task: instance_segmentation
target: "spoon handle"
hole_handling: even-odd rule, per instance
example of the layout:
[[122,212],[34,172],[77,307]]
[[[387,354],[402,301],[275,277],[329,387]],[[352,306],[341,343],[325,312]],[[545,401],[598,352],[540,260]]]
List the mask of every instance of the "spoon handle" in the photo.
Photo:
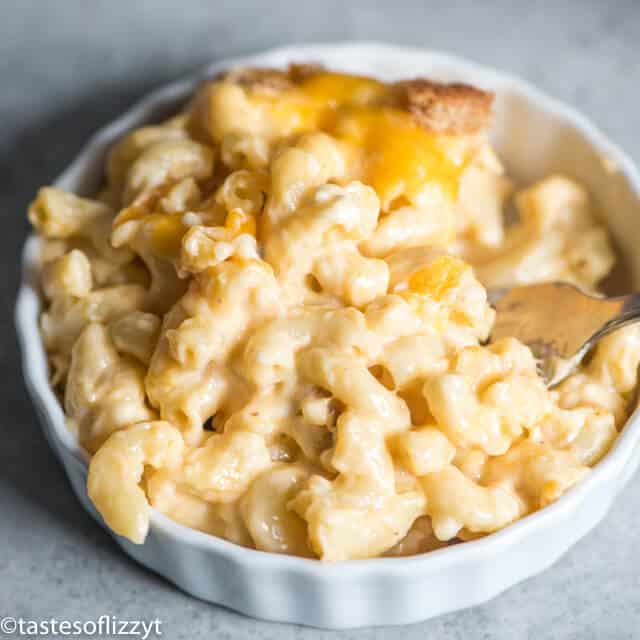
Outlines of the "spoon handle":
[[629,324],[640,320],[640,292],[634,293],[611,299],[619,303],[619,313],[603,324],[603,325],[592,337],[589,342],[593,344],[610,333]]

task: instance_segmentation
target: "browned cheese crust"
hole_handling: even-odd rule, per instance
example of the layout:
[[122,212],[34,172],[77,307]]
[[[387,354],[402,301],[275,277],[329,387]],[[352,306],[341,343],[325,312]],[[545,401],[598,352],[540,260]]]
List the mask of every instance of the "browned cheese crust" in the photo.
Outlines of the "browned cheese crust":
[[[427,130],[435,133],[449,135],[470,135],[488,128],[491,119],[494,94],[466,84],[458,83],[448,84],[420,78],[390,84],[389,105],[410,113],[418,124]],[[244,87],[272,93],[278,93],[291,88],[313,75],[323,71],[323,67],[315,64],[292,64],[285,70],[266,68],[240,68],[221,74],[220,78]]]

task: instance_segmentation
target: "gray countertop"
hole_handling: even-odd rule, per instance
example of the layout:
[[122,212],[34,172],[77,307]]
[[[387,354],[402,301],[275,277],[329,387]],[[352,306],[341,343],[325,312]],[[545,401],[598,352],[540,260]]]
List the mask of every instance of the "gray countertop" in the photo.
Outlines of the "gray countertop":
[[[514,72],[582,110],[640,161],[640,1],[495,2],[395,0],[387,3],[352,0],[322,2],[162,0],[152,2],[3,0],[0,23],[0,209],[3,221],[0,243],[0,262],[5,273],[0,286],[0,395],[2,402],[0,453],[0,616],[89,620],[104,614],[133,619],[161,619],[164,638],[345,639],[372,640],[402,632],[385,629],[333,632],[259,622],[188,597],[126,558],[75,501],[61,468],[47,447],[21,381],[12,318],[20,246],[27,231],[23,210],[38,186],[51,181],[73,157],[91,132],[114,117],[150,89],[175,78],[212,59],[296,41],[375,39],[442,49]],[[620,496],[606,520],[549,571],[513,588],[486,605],[409,627],[403,633],[408,638],[494,639],[621,638],[640,636],[640,481],[637,477]]]

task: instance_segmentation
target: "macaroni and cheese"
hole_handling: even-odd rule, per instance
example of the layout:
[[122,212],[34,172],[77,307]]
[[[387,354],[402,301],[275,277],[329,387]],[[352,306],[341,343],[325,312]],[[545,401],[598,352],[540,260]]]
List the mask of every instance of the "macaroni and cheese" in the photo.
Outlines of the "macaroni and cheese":
[[237,69],[204,84],[183,111],[168,121],[132,130],[110,151],[103,190],[91,199],[50,187],[41,188],[28,214],[41,239],[43,310],[41,328],[55,386],[63,400],[69,426],[91,456],[88,495],[111,529],[137,543],[145,542],[152,507],[185,525],[257,549],[331,561],[420,553],[493,532],[554,501],[585,476],[606,453],[629,413],[640,360],[640,329],[634,325],[603,339],[590,359],[556,389],[545,388],[530,350],[514,338],[488,343],[495,313],[487,301],[487,287],[553,280],[567,281],[593,291],[615,263],[610,241],[581,185],[555,174],[517,192],[487,141],[493,95],[468,86],[416,80],[387,84],[368,78],[332,73],[311,65],[293,65],[287,70]]

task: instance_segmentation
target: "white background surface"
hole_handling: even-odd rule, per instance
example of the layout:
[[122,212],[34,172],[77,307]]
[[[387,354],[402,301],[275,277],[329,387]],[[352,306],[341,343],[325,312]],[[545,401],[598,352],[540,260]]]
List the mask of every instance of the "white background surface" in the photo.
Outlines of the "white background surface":
[[129,1],[2,1],[0,25],[0,210],[5,222],[0,240],[0,260],[6,274],[0,285],[0,398],[2,402],[0,458],[0,617],[95,619],[102,614],[141,619],[161,618],[166,638],[362,639],[385,638],[401,632],[407,638],[604,638],[640,638],[640,479],[633,481],[617,502],[608,519],[551,570],[479,608],[399,630],[380,629],[335,633],[254,621],[188,597],[129,561],[79,507],[40,433],[20,381],[16,348],[10,316],[17,276],[17,253],[28,226],[22,221],[25,205],[38,185],[51,180],[71,160],[87,136],[149,90],[209,60],[295,41],[378,39],[442,49],[517,73],[550,93],[578,107],[640,161],[640,2],[467,2],[279,2]]

